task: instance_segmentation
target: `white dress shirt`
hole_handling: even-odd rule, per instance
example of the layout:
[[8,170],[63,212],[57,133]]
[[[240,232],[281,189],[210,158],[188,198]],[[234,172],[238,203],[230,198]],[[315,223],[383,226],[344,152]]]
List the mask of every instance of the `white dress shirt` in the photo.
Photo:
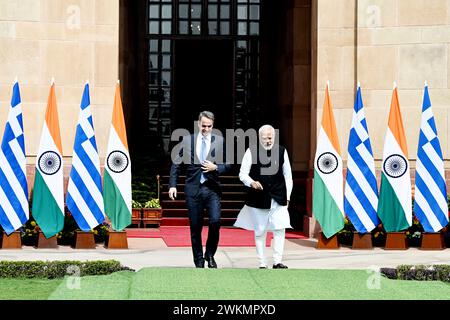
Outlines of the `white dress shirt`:
[[[289,214],[287,206],[282,206],[273,199],[271,199],[271,209],[264,209],[256,208],[245,205],[241,210],[234,225],[234,226],[249,230],[254,230],[256,236],[260,236],[266,231],[281,230],[279,229],[291,228]],[[250,149],[247,149],[242,161],[239,176],[240,180],[247,186],[250,187],[252,182],[254,181],[249,175],[252,164],[252,157]],[[292,173],[288,155],[286,151],[284,153],[283,175],[285,179],[287,200],[290,200],[290,196],[293,188]]]
[[[197,136],[196,143],[196,154],[199,160],[200,158],[201,160],[201,152],[202,138],[203,136],[200,132]],[[205,136],[206,150],[206,155],[208,155],[210,150],[211,144],[211,134],[209,134]]]

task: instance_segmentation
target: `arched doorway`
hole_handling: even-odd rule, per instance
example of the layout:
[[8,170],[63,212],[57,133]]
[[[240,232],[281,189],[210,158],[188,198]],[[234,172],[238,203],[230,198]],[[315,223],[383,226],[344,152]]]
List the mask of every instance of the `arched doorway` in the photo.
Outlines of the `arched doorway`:
[[[310,154],[311,128],[311,25],[312,19],[311,0],[288,1],[256,0],[146,0],[134,1],[120,0],[120,77],[123,81],[123,97],[128,129],[130,149],[136,171],[144,170],[147,176],[157,174],[168,175],[170,139],[173,130],[183,126],[192,131],[191,123],[202,108],[209,108],[216,113],[218,128],[257,128],[266,122],[280,129],[280,142],[286,146],[291,157],[297,186],[294,195],[300,205],[295,209],[303,213],[306,209],[306,183]],[[296,216],[294,224],[301,224],[303,219]]]

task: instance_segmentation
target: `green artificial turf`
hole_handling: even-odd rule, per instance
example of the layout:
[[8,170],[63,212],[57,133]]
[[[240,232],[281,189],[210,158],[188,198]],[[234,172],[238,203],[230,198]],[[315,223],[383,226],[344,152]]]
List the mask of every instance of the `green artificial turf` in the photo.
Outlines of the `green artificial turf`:
[[102,300],[129,299],[132,290],[134,290],[133,279],[137,274],[133,272],[123,271],[110,274],[111,275],[93,276],[89,276],[78,278],[66,277],[56,289],[49,297],[48,299],[55,300],[59,300],[63,299],[68,300],[76,300],[80,299],[85,300]]
[[[384,300],[401,300],[416,299],[423,300],[446,299],[450,296],[450,284],[438,281],[416,281],[390,280],[383,277],[379,278],[373,273],[362,270],[301,270],[297,269],[281,270],[235,269],[155,268],[145,268],[136,273],[124,271],[105,276],[91,276],[80,278],[79,289],[72,289],[73,285],[67,285],[67,278],[63,280],[53,293],[48,296],[49,299],[129,299],[136,300],[141,299],[164,300],[186,299],[205,300],[211,299],[218,300],[251,300],[255,299],[268,300],[276,299],[285,300],[292,299],[299,300],[303,299],[334,300],[338,299],[353,300]],[[2,284],[3,280],[0,280],[0,292]]]
[[50,280],[46,279],[10,279],[0,278],[0,300],[45,300],[58,288],[62,281],[61,279],[54,279]]

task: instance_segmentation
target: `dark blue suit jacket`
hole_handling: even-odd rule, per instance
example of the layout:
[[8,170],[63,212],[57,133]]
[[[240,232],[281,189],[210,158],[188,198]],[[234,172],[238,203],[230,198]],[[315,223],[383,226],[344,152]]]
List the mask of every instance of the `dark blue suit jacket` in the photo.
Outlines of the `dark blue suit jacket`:
[[[186,166],[185,194],[190,197],[197,195],[200,185],[200,179],[202,171],[200,161],[196,154],[196,136],[192,134],[183,138],[182,145],[176,159],[173,159],[170,174],[169,187],[176,187],[179,174],[182,165]],[[217,165],[217,170],[212,172],[205,173],[205,177],[208,179],[207,183],[210,188],[220,193],[220,186],[219,175],[227,171],[231,168],[231,164],[227,163],[225,150],[226,150],[223,137],[212,134],[211,139],[211,146],[206,159]]]

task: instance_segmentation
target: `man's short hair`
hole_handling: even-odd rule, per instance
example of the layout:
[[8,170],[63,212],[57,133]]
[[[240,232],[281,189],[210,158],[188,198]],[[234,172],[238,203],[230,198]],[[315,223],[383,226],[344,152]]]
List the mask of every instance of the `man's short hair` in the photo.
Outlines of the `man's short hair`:
[[213,121],[214,121],[214,114],[212,112],[208,111],[203,111],[199,113],[198,121],[199,120],[200,121],[202,117],[205,117]]
[[265,124],[267,125],[264,125],[260,127],[258,132],[259,136],[261,136],[263,132],[267,130],[271,130],[274,135],[275,135],[275,130],[271,125]]

